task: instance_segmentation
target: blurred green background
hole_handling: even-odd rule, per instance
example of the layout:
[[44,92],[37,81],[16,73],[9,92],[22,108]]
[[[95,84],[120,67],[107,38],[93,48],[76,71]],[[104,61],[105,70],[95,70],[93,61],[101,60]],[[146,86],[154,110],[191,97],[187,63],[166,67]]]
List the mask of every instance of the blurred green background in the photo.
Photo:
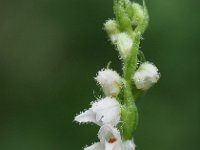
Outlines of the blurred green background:
[[[109,18],[113,18],[112,4],[112,0],[16,0],[0,0],[0,150],[80,150],[84,146],[98,140],[96,136],[99,127],[92,125],[84,125],[80,126],[73,122],[74,115],[89,107],[89,102],[95,99],[99,95],[98,88],[93,78],[98,70],[106,66],[108,61],[112,61],[112,67],[120,72],[121,65],[117,53],[108,41],[106,33],[102,29],[102,24]],[[148,60],[154,62],[160,70],[162,77],[158,84],[145,94],[138,99],[137,103],[140,114],[140,122],[137,130],[135,134],[135,140],[137,144],[137,150],[195,150],[199,149],[200,129],[200,98],[199,94],[200,72],[200,44],[199,40],[200,28],[200,1],[196,0],[146,0],[151,19],[149,28],[145,34],[141,47],[145,54]]]

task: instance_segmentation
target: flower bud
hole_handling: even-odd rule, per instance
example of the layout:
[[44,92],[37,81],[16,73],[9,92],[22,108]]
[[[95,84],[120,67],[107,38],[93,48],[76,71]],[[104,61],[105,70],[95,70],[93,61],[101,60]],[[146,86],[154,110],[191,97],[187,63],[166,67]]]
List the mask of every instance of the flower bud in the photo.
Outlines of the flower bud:
[[108,34],[113,44],[116,43],[118,33],[120,32],[119,29],[118,22],[117,24],[116,20],[109,20],[104,24],[104,28]]
[[146,90],[148,89],[158,81],[160,77],[160,73],[159,75],[158,70],[156,66],[151,63],[147,62],[146,62],[142,64],[141,64],[137,71],[135,73],[132,79],[133,79],[133,80],[135,84],[137,89]]
[[106,96],[117,96],[119,94],[122,84],[122,80],[120,76],[119,76],[117,72],[109,69],[105,69],[100,71],[99,71],[97,75],[97,77],[95,77],[96,81],[99,83],[102,88],[104,93],[105,93]]
[[146,7],[145,1],[143,0],[143,6],[142,6],[138,4],[133,2],[132,5],[133,13],[132,20],[132,24],[137,26],[137,31],[138,29],[141,33],[145,33],[144,32],[146,29],[149,23],[149,16],[148,11]]
[[117,23],[116,20],[111,20],[111,19],[107,21],[104,25],[104,27],[108,34],[112,34],[119,33],[119,29],[117,28],[119,28]]
[[120,55],[123,59],[127,58],[130,53],[131,49],[133,45],[133,42],[129,35],[127,33],[123,32],[123,33],[118,34],[117,38],[117,42],[116,45],[117,43],[117,48],[119,51]]
[[134,11],[133,15],[134,14],[132,19],[132,23],[135,25],[137,25],[141,24],[144,18],[144,11],[142,6],[137,3],[133,3],[132,5],[133,13]]

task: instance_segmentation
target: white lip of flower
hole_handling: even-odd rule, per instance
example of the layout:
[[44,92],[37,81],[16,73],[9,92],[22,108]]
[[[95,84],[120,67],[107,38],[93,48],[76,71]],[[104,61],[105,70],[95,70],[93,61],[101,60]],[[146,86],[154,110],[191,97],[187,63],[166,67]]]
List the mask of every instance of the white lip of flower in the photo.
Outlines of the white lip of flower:
[[98,72],[97,77],[95,77],[95,80],[99,83],[102,88],[105,95],[108,96],[114,96],[114,97],[118,95],[120,91],[122,84],[122,80],[118,73],[117,72],[110,69],[104,69]]
[[118,101],[114,98],[110,97],[106,97],[104,98],[92,103],[92,107],[84,112],[80,114],[75,117],[75,121],[82,123],[84,123],[91,122],[96,124],[100,126],[104,125],[105,124],[109,124],[113,126],[115,126],[119,123],[120,119],[120,106],[121,106]]
[[158,70],[156,66],[151,63],[147,62],[146,62],[142,64],[141,64],[139,68],[135,73],[132,79],[133,79],[138,90],[139,89],[146,90],[148,89],[159,80],[160,76],[160,73],[159,75]]
[[133,45],[133,42],[129,35],[127,33],[123,32],[124,33],[119,33],[117,36],[117,43],[116,41],[117,48],[119,51],[120,55],[123,59],[127,58],[130,53],[131,49]]
[[85,148],[84,150],[135,150],[135,145],[133,141],[134,140],[129,140],[122,142],[121,138],[120,133],[117,129],[110,125],[105,125],[101,127],[98,134],[98,139],[99,137],[100,142],[94,143],[94,144],[90,146]]

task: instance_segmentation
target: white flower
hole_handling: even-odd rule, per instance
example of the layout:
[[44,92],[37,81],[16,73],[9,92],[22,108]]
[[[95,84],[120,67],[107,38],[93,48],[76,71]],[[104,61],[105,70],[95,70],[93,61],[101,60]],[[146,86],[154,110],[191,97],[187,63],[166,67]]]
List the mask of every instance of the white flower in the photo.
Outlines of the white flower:
[[119,33],[117,36],[117,40],[116,45],[117,43],[117,49],[118,49],[120,54],[123,59],[127,58],[127,57],[130,53],[131,49],[133,45],[133,42],[129,35],[127,33],[123,32],[124,33]]
[[107,97],[105,98],[104,98],[92,103],[92,107],[88,110],[87,110],[79,115],[78,114],[75,118],[75,121],[82,123],[92,122],[100,126],[104,125],[105,124],[109,124],[113,126],[115,126],[119,123],[120,117],[120,105],[118,101],[115,98]]
[[146,90],[148,89],[159,80],[160,76],[158,72],[158,70],[156,66],[151,63],[147,62],[146,62],[142,64],[141,64],[139,68],[135,73],[133,77],[133,79],[138,90],[139,89]]
[[135,145],[133,141],[134,140],[129,140],[122,142],[120,134],[120,132],[115,128],[110,125],[105,125],[101,127],[98,134],[98,139],[99,137],[100,142],[94,143],[94,144],[90,146],[85,148],[84,150],[135,150]]
[[85,148],[84,150],[122,150],[122,142],[121,138],[120,133],[117,129],[110,125],[105,125],[101,127],[98,134],[98,136],[99,140],[101,141],[90,146]]
[[99,71],[97,75],[97,77],[95,77],[96,81],[99,83],[102,88],[105,95],[108,96],[117,96],[119,94],[121,86],[122,86],[122,80],[118,73],[117,72],[110,69],[106,69]]

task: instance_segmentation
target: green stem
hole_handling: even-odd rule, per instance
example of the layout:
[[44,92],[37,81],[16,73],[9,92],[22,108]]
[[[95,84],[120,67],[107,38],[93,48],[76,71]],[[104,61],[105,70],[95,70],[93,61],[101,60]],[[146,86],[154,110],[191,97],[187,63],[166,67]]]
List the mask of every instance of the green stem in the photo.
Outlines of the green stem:
[[127,59],[126,58],[123,66],[123,76],[125,81],[124,94],[124,103],[126,104],[130,104],[134,101],[134,97],[132,91],[132,76],[134,73],[136,69],[137,65],[137,57],[139,48],[140,40],[140,35],[139,33],[135,35],[133,35],[131,36],[133,40],[133,44],[134,43],[131,51],[130,54]]
[[138,112],[137,108],[135,104],[135,102],[131,102],[133,103],[131,105],[127,105],[127,104],[122,106],[121,113],[121,119],[123,123],[122,126],[121,130],[122,136],[122,138],[124,141],[132,139],[133,135],[133,133],[135,130],[137,126],[138,122]]
[[125,80],[124,91],[124,104],[122,108],[122,110],[121,119],[123,123],[122,128],[122,136],[124,140],[126,140],[131,139],[138,123],[138,112],[135,102],[134,96],[132,90],[132,83],[131,79],[136,69],[137,65],[137,57],[140,41],[140,35],[139,33],[134,36],[132,34],[132,36],[134,43],[133,47],[130,54],[126,60],[125,60],[123,68],[123,76]]
[[127,84],[131,84],[131,78],[136,69],[137,65],[137,56],[139,48],[140,42],[140,36],[141,38],[140,32],[138,32],[135,34],[132,33],[130,36],[132,37],[133,42],[133,46],[129,56],[125,59],[123,69],[123,75],[124,79],[129,83]]

